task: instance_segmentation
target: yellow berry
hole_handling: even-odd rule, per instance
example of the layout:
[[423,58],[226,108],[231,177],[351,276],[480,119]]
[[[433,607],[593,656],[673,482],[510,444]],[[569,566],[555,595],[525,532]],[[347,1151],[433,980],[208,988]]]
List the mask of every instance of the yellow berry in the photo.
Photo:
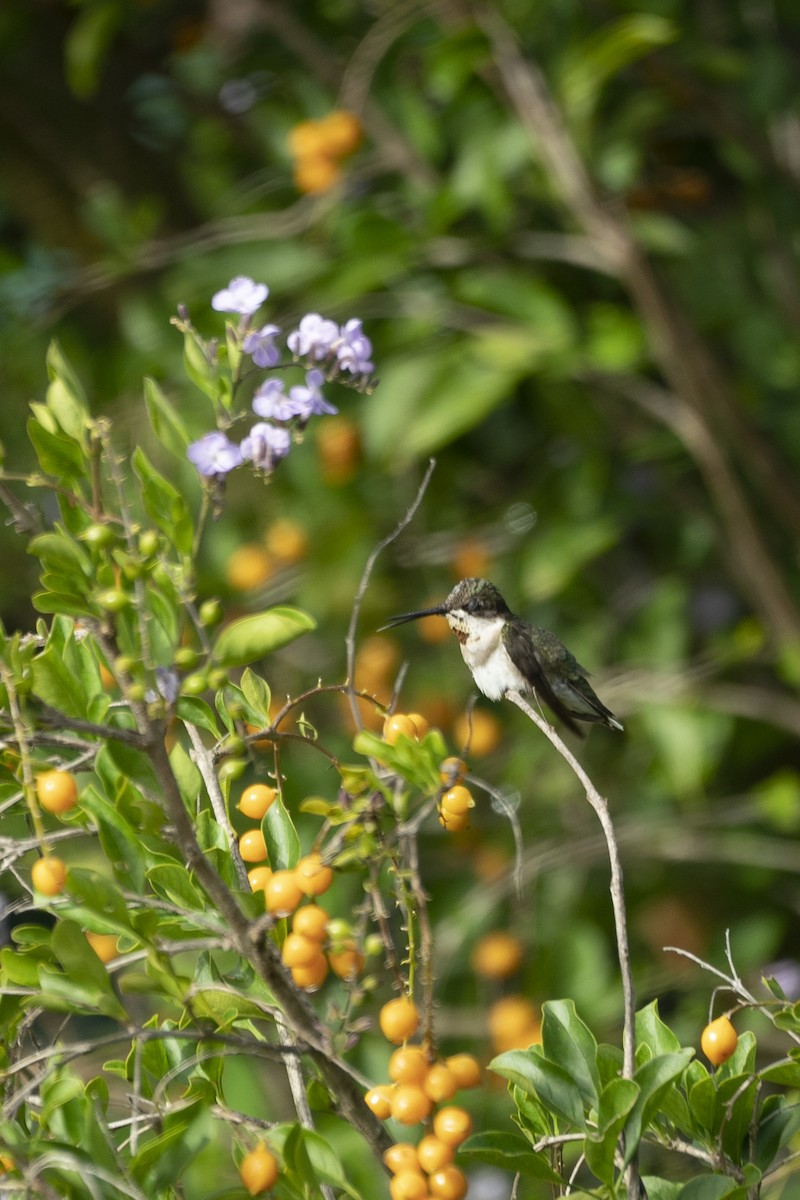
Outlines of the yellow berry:
[[261,821],[278,796],[276,789],[260,783],[249,786],[242,794],[237,807],[242,814],[251,819]]
[[266,905],[267,911],[279,917],[287,916],[298,907],[303,897],[303,893],[297,882],[294,871],[288,870],[279,870],[274,872],[265,889]]
[[436,1200],[463,1200],[467,1193],[468,1183],[465,1175],[459,1168],[452,1164],[448,1164],[430,1175],[427,1182],[430,1197]]
[[246,831],[239,839],[239,852],[243,861],[249,863],[255,863],[263,861],[267,856],[267,849],[264,836],[260,829]]
[[393,1144],[383,1153],[383,1162],[392,1173],[396,1174],[403,1170],[419,1170],[416,1147],[409,1143],[402,1142]]
[[453,1146],[441,1141],[431,1133],[423,1137],[416,1148],[417,1159],[423,1170],[429,1174],[439,1170],[450,1163],[454,1156],[455,1150]]
[[118,943],[116,935],[110,934],[103,934],[90,931],[86,931],[85,934],[87,941],[92,948],[99,959],[105,964],[111,961],[118,956]]
[[293,932],[288,934],[281,949],[281,958],[285,965],[291,968],[311,963],[320,953],[320,946],[319,942],[301,934]]
[[328,962],[323,952],[318,947],[315,956],[309,961],[291,968],[292,977],[297,987],[306,990],[316,990],[324,981],[328,973]]
[[459,1146],[469,1135],[472,1128],[471,1116],[464,1109],[457,1106],[448,1106],[438,1110],[433,1119],[433,1132],[438,1139],[448,1145]]
[[481,1081],[481,1069],[479,1063],[472,1055],[465,1053],[459,1053],[445,1059],[445,1063],[455,1078],[459,1088],[469,1088],[478,1086]]
[[292,928],[293,932],[300,934],[310,939],[320,942],[324,940],[329,922],[329,915],[325,909],[315,904],[307,904],[297,909],[293,917]]
[[718,1066],[727,1060],[734,1052],[738,1043],[738,1036],[732,1024],[727,1016],[723,1015],[710,1022],[705,1028],[701,1036],[701,1049],[713,1066]]
[[299,886],[304,893],[309,896],[317,896],[323,894],[331,885],[333,881],[333,870],[328,866],[323,864],[319,853],[313,853],[299,860],[295,868],[295,876]]
[[436,1103],[451,1099],[458,1087],[456,1079],[445,1063],[439,1062],[432,1065],[423,1084],[423,1088],[427,1096]]
[[381,1030],[388,1041],[398,1044],[404,1041],[415,1033],[419,1025],[420,1018],[418,1010],[413,1001],[406,996],[400,996],[386,1003],[382,1008],[379,1015],[379,1022]]
[[422,1084],[428,1074],[430,1063],[427,1055],[421,1046],[407,1045],[396,1049],[390,1057],[388,1067],[389,1078],[398,1083],[409,1083]]
[[61,814],[71,810],[77,803],[78,795],[76,779],[70,772],[58,770],[49,770],[37,776],[35,785],[39,803],[43,809],[50,813]]
[[45,896],[52,897],[60,894],[63,890],[66,882],[67,868],[63,860],[55,856],[45,856],[37,860],[33,865],[31,871],[31,878],[36,890]]
[[471,967],[477,974],[489,979],[501,979],[513,974],[521,965],[523,957],[523,946],[516,936],[504,930],[495,930],[485,935],[476,943],[470,958]]
[[425,1120],[429,1115],[433,1104],[418,1084],[399,1084],[394,1090],[391,1101],[391,1114],[392,1118],[403,1124],[415,1124]]
[[389,1189],[391,1200],[425,1200],[428,1196],[428,1187],[424,1175],[418,1170],[403,1170],[393,1176],[389,1183]]
[[408,714],[396,713],[386,718],[383,728],[383,739],[390,745],[394,745],[402,735],[410,740],[418,740],[418,733],[416,724]]
[[387,1120],[391,1114],[391,1100],[394,1089],[391,1085],[378,1085],[368,1091],[365,1096],[365,1103],[372,1113],[380,1120]]
[[278,1178],[278,1162],[266,1147],[263,1142],[259,1142],[257,1146],[244,1157],[240,1165],[239,1172],[242,1183],[250,1195],[257,1195],[271,1188]]

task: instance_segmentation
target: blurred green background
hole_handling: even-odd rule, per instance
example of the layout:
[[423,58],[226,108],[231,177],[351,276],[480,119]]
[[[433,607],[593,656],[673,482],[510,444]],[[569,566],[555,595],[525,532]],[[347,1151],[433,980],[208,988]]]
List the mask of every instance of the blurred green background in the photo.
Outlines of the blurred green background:
[[[752,985],[777,962],[788,994],[798,995],[800,644],[798,581],[800,418],[800,204],[800,10],[792,0],[506,1],[499,3],[219,3],[31,0],[0,11],[1,272],[0,285],[0,431],[10,472],[33,466],[23,427],[29,402],[43,395],[45,346],[56,335],[126,448],[146,439],[141,377],[155,375],[198,436],[210,425],[205,400],[182,376],[180,337],[168,320],[182,302],[206,336],[222,330],[209,297],[240,272],[271,286],[264,317],[288,329],[309,309],[342,321],[358,315],[374,343],[379,386],[371,397],[338,391],[341,417],[318,420],[266,488],[240,471],[203,551],[202,595],[221,595],[232,613],[290,600],[314,613],[320,628],[279,657],[270,681],[278,695],[345,678],[344,636],[366,557],[406,511],[432,454],[438,466],[413,525],[381,556],[361,615],[358,681],[388,700],[400,661],[408,661],[399,707],[425,712],[460,750],[471,683],[454,642],[413,626],[373,641],[387,616],[435,602],[463,575],[488,575],[520,614],[557,632],[592,673],[600,697],[625,721],[625,735],[594,729],[578,753],[612,806],[624,855],[638,1000],[656,997],[684,1040],[697,1043],[715,981],[662,947],[675,944],[722,966],[727,929],[738,969]],[[568,994],[600,1036],[616,1037],[620,1009],[604,846],[593,815],[563,763],[516,710],[479,701],[470,767],[518,804],[524,843],[522,896],[512,886],[513,837],[508,822],[483,796],[468,834],[425,829],[422,846],[439,946],[441,1021],[457,1045],[486,1038],[485,1011],[498,989],[475,979],[468,953],[480,932],[508,925],[525,941],[526,967],[512,986],[537,1001]],[[356,114],[365,135],[332,187],[311,195],[300,190],[286,136],[302,122],[342,109]],[[35,564],[5,526],[0,610],[8,627],[31,628]],[[308,715],[341,755],[353,724],[333,699],[317,699]],[[291,753],[290,801],[333,786],[314,756]],[[197,478],[186,463],[181,485],[196,504]]]

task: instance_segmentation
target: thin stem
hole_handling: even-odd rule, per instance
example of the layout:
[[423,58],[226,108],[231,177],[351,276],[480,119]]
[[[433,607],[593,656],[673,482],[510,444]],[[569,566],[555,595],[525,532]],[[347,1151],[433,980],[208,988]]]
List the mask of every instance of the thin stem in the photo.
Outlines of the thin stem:
[[[631,967],[621,861],[615,832],[606,800],[596,789],[584,769],[550,724],[516,691],[508,691],[505,696],[524,712],[544,734],[570,767],[583,786],[587,799],[598,818],[605,838],[610,865],[610,890],[614,915],[618,956],[623,990],[623,1078],[632,1079],[635,1072],[635,997]],[[635,1157],[627,1170],[629,1195],[632,1199],[641,1195],[642,1190]]]
[[241,857],[235,832],[231,824],[225,802],[213,764],[211,753],[205,745],[198,729],[192,722],[183,721],[192,745],[192,758],[202,777],[216,821],[225,834],[239,883],[244,891],[251,890],[246,867]]
[[361,606],[376,562],[381,552],[397,539],[413,519],[423,499],[436,465],[436,460],[431,458],[413,501],[392,532],[376,545],[368,557],[354,600],[346,640],[348,689],[347,694],[356,729],[363,729],[363,724],[356,700],[354,681],[356,635]]

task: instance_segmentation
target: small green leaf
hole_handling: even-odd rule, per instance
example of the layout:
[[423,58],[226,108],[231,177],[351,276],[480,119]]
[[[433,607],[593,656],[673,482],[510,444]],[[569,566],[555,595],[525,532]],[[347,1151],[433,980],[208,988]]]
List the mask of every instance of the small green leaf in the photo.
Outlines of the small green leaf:
[[187,447],[191,439],[188,431],[180,415],[154,379],[147,376],[144,380],[144,397],[151,425],[156,436],[163,445],[181,460],[185,460]]
[[587,1125],[583,1102],[579,1088],[567,1070],[545,1058],[538,1046],[527,1050],[511,1050],[497,1056],[489,1063],[489,1068],[504,1077],[523,1091],[534,1096],[552,1113],[577,1129],[586,1129]]
[[611,1186],[615,1176],[615,1160],[619,1147],[619,1138],[629,1113],[639,1095],[639,1088],[632,1080],[617,1078],[607,1083],[600,1096],[598,1108],[597,1129],[584,1142],[584,1151],[588,1167],[601,1181]]
[[300,840],[280,794],[278,794],[262,821],[262,829],[268,850],[270,863],[273,869],[292,869],[296,864],[300,855]]
[[[263,678],[248,667],[242,674],[240,682],[241,689],[250,708],[251,718],[251,723],[256,723],[265,727],[270,724],[270,714],[271,692],[269,686]],[[257,722],[252,721],[252,715],[257,716]]]
[[195,885],[189,872],[183,866],[177,864],[159,864],[149,869],[146,874],[154,892],[169,902],[181,908],[196,911],[204,911],[208,906],[204,895]]
[[27,432],[35,451],[42,471],[59,480],[74,482],[83,479],[86,467],[86,461],[79,445],[69,436],[60,432],[52,432],[44,427],[36,418],[30,418],[27,424]]
[[547,1152],[534,1152],[530,1143],[521,1135],[496,1131],[474,1134],[459,1149],[459,1160],[468,1165],[476,1162],[557,1184],[562,1182],[559,1175],[550,1166]]
[[232,667],[245,666],[290,643],[306,632],[316,628],[316,622],[311,616],[303,611],[286,606],[279,606],[265,612],[244,617],[232,622],[221,631],[213,645],[213,658],[223,666]]
[[194,534],[193,524],[184,500],[176,488],[154,468],[141,448],[137,446],[132,457],[132,465],[142,485],[142,498],[147,512],[154,525],[160,529],[181,554],[191,553]]
[[626,1124],[625,1131],[625,1165],[627,1166],[635,1154],[644,1129],[658,1109],[662,1098],[690,1062],[694,1054],[693,1049],[684,1049],[677,1052],[657,1056],[643,1065],[635,1074],[635,1081],[640,1090],[640,1094]]
[[735,1180],[729,1176],[715,1175],[698,1175],[681,1188],[677,1195],[677,1200],[720,1200],[724,1197],[729,1197],[733,1200],[744,1200],[747,1194],[747,1189],[737,1186]]
[[542,1043],[545,1056],[565,1068],[576,1082],[586,1103],[594,1107],[597,1102],[599,1083],[597,1067],[597,1043],[591,1031],[578,1016],[572,1000],[547,1001],[543,1006]]

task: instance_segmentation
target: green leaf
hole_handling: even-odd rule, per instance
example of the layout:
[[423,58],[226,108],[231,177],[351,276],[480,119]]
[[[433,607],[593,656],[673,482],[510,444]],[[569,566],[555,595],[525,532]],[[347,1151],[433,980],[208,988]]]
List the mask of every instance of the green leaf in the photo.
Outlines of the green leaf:
[[755,1152],[753,1158],[755,1163],[763,1172],[770,1168],[778,1153],[794,1136],[800,1128],[800,1107],[788,1101],[785,1096],[771,1095],[764,1100],[758,1117]]
[[69,873],[69,903],[64,905],[64,910],[95,932],[125,934],[131,931],[131,915],[126,901],[116,883],[95,871],[86,868],[72,867]]
[[677,1195],[677,1200],[720,1200],[724,1197],[731,1197],[731,1200],[744,1200],[747,1194],[746,1188],[738,1186],[735,1180],[729,1176],[716,1175],[701,1175],[694,1178],[681,1188]]
[[537,1046],[525,1051],[513,1050],[501,1054],[490,1061],[489,1068],[508,1080],[523,1091],[536,1097],[552,1114],[578,1129],[587,1129],[587,1124],[580,1090],[567,1070],[545,1058]]
[[542,1036],[542,1045],[545,1056],[567,1070],[579,1088],[584,1102],[593,1107],[597,1104],[599,1085],[597,1066],[597,1043],[591,1031],[578,1016],[573,1001],[567,999],[546,1002],[543,1007]]
[[220,725],[213,711],[205,701],[197,697],[181,696],[177,700],[176,711],[178,716],[181,720],[195,725],[211,733],[217,741],[221,735]]
[[112,987],[108,972],[92,949],[80,928],[71,919],[57,922],[52,934],[53,951],[64,969],[63,975],[43,965],[38,973],[45,1003],[50,998],[57,1007],[59,1001],[66,1005],[68,1010],[76,1011],[95,1010],[124,1021],[127,1016]]
[[176,488],[153,467],[140,447],[136,447],[132,457],[132,465],[142,485],[142,498],[147,512],[154,525],[164,533],[181,554],[191,554],[194,534],[193,524],[184,500]]
[[245,666],[290,643],[305,633],[316,628],[316,621],[304,611],[286,606],[278,606],[262,613],[250,615],[233,621],[220,632],[213,646],[213,658],[223,666],[232,667]]
[[639,1095],[639,1087],[631,1080],[617,1078],[609,1082],[600,1094],[598,1109],[597,1128],[584,1143],[584,1151],[588,1167],[601,1181],[611,1186],[615,1175],[615,1157],[619,1148],[619,1138],[628,1116]]
[[296,864],[300,855],[300,840],[279,792],[263,819],[261,825],[268,850],[270,863],[273,869],[292,869]]
[[205,911],[208,906],[205,896],[195,885],[190,873],[182,866],[177,864],[160,864],[150,868],[146,874],[153,891],[164,899],[180,908],[196,911]]
[[32,661],[31,668],[33,692],[50,707],[67,716],[83,718],[86,714],[85,698],[77,686],[77,682],[73,673],[69,671],[54,647],[50,647]]
[[64,355],[58,342],[54,339],[49,345],[46,358],[47,368],[50,383],[47,393],[47,406],[55,418],[60,428],[85,449],[89,414],[88,401],[81,382]]
[[270,724],[270,714],[271,692],[269,686],[261,676],[248,667],[242,674],[240,682],[241,689],[250,710],[249,718],[251,723],[266,727]]
[[670,1029],[661,1020],[658,1013],[658,1001],[656,999],[636,1014],[636,1040],[637,1048],[643,1045],[648,1047],[651,1053],[649,1057],[676,1052],[681,1049],[680,1041]]
[[640,1090],[640,1094],[625,1126],[625,1154],[624,1165],[628,1165],[635,1154],[643,1131],[658,1110],[662,1098],[689,1063],[695,1053],[692,1049],[684,1049],[677,1052],[660,1055],[647,1062],[635,1072],[635,1082]]
[[678,35],[678,28],[674,23],[656,14],[639,12],[624,16],[604,26],[583,40],[566,58],[562,68],[560,92],[569,115],[573,120],[584,121],[593,111],[604,85],[626,66],[654,50],[675,40]]
[[65,433],[48,431],[36,418],[30,418],[27,424],[27,432],[35,451],[42,471],[60,481],[73,483],[77,481],[83,481],[86,467],[86,461],[79,445]]
[[459,1160],[468,1165],[472,1162],[478,1162],[549,1182],[558,1184],[562,1182],[559,1175],[550,1166],[546,1152],[534,1152],[530,1143],[523,1136],[512,1133],[492,1131],[473,1135],[459,1148]]
[[163,445],[184,462],[186,458],[186,449],[191,439],[188,431],[180,415],[154,379],[147,376],[144,380],[144,398],[151,425],[156,436]]

